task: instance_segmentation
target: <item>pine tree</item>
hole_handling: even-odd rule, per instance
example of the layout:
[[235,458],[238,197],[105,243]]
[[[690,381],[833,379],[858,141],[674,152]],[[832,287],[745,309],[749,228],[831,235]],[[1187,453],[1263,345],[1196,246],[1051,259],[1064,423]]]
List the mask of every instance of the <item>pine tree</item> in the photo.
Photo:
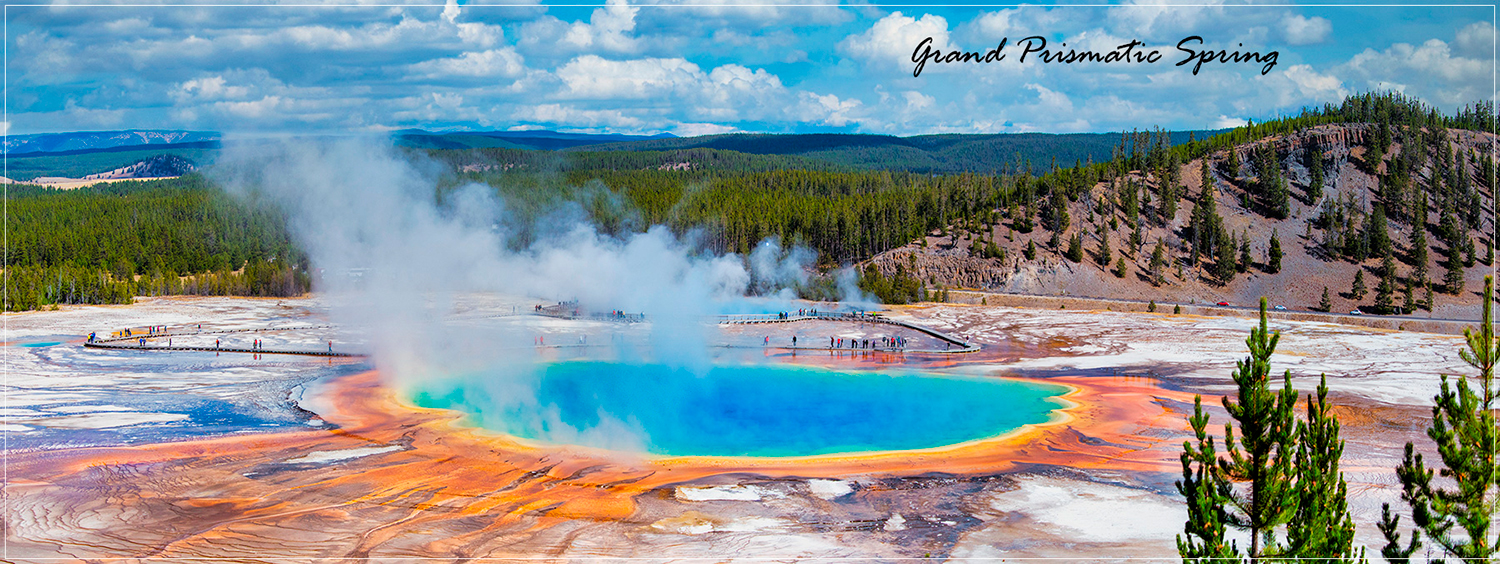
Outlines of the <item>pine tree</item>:
[[1024,208],[1018,208],[1020,212],[1013,215],[1012,225],[1012,229],[1017,232],[1025,234],[1033,231],[1035,227],[1032,219],[1033,213],[1029,206]]
[[1224,234],[1219,237],[1214,268],[1214,273],[1220,284],[1227,284],[1232,280],[1238,269],[1238,261],[1236,255],[1235,243],[1232,236]]
[[1160,285],[1162,281],[1162,269],[1165,264],[1165,251],[1163,242],[1159,239],[1152,254],[1148,268],[1153,285]]
[[1381,256],[1389,252],[1392,248],[1387,219],[1383,206],[1377,204],[1369,220],[1366,224],[1366,237],[1369,242],[1369,251],[1372,256]]
[[1306,165],[1309,171],[1310,176],[1310,180],[1307,192],[1308,197],[1311,204],[1315,205],[1321,197],[1325,181],[1324,176],[1322,151],[1320,147],[1315,144],[1307,153],[1307,161]]
[[1035,260],[1037,251],[1036,246],[1033,240],[1029,240],[1025,249],[1023,253],[1024,258],[1029,261],[1031,260]]
[[1273,233],[1270,239],[1267,257],[1267,272],[1273,274],[1278,273],[1281,267],[1282,251],[1276,230],[1273,229]]
[[1450,245],[1448,249],[1448,254],[1446,262],[1446,266],[1447,270],[1444,277],[1445,292],[1454,295],[1461,295],[1464,283],[1464,271],[1460,245]]
[[1370,237],[1371,233],[1369,229],[1362,229],[1356,234],[1348,238],[1346,242],[1346,252],[1356,263],[1360,263],[1369,258],[1370,244]]
[[[1164,185],[1161,192],[1161,221],[1163,225],[1170,226],[1174,219],[1177,213],[1179,203],[1184,187],[1177,183],[1176,174],[1172,174],[1173,178]],[[1176,164],[1169,170],[1176,171]],[[1176,161],[1176,153],[1173,153],[1173,160]]]
[[1100,234],[1097,262],[1100,266],[1108,266],[1113,260],[1113,253],[1109,241],[1109,235],[1101,229]]
[[1118,278],[1124,278],[1128,273],[1128,269],[1127,264],[1123,257],[1120,257],[1117,262],[1113,274]]
[[1075,263],[1081,262],[1083,258],[1083,249],[1081,237],[1076,231],[1069,241],[1068,247],[1065,253],[1067,259]]
[[1241,273],[1248,272],[1252,262],[1251,251],[1248,238],[1248,233],[1242,233],[1239,251],[1239,258],[1237,264],[1236,270]]
[[1232,181],[1238,178],[1240,174],[1240,160],[1237,151],[1232,148],[1228,152],[1225,162],[1225,170],[1227,178]]
[[1363,300],[1367,289],[1366,288],[1363,275],[1363,268],[1356,270],[1356,275],[1353,282],[1350,293],[1354,300],[1358,301]]
[[[1346,482],[1340,471],[1340,459],[1345,442],[1339,437],[1340,425],[1327,401],[1326,375],[1322,375],[1316,393],[1316,404],[1310,394],[1307,399],[1307,421],[1297,423],[1297,447],[1295,456],[1297,509],[1287,528],[1287,554],[1303,559],[1327,558],[1347,561],[1357,555],[1353,545],[1355,525],[1348,510]],[[1357,552],[1362,560],[1362,549]]]
[[1428,246],[1425,234],[1425,226],[1414,227],[1410,240],[1410,247],[1407,254],[1413,267],[1411,277],[1417,280],[1418,285],[1427,285],[1429,269],[1428,265],[1429,261]]
[[1319,311],[1328,312],[1332,310],[1332,304],[1328,287],[1324,286],[1322,296],[1319,305]]
[[[1232,378],[1238,387],[1235,399],[1225,396],[1221,402],[1234,422],[1225,423],[1225,459],[1217,455],[1213,439],[1206,434],[1208,416],[1202,410],[1201,396],[1195,397],[1195,411],[1190,420],[1198,446],[1186,440],[1182,457],[1183,478],[1176,486],[1189,505],[1185,536],[1177,537],[1179,552],[1185,561],[1204,562],[1211,558],[1239,558],[1237,546],[1224,543],[1225,526],[1250,531],[1251,543],[1247,555],[1253,559],[1281,553],[1273,531],[1301,511],[1318,511],[1336,508],[1300,507],[1302,499],[1332,498],[1338,491],[1326,492],[1310,486],[1332,481],[1322,473],[1329,467],[1314,468],[1316,482],[1303,489],[1294,484],[1293,460],[1297,455],[1298,430],[1293,415],[1298,394],[1291,386],[1289,370],[1283,374],[1281,392],[1271,391],[1269,360],[1281,335],[1268,331],[1267,299],[1260,299],[1260,324],[1246,340],[1251,356],[1239,362]],[[1303,548],[1326,547],[1331,542],[1309,543],[1310,535],[1299,536]],[[1307,455],[1309,460],[1325,461],[1338,455],[1320,451]],[[1346,511],[1343,516],[1331,516],[1323,522],[1341,523],[1348,519]],[[1248,483],[1248,490],[1235,490],[1234,483]],[[1321,438],[1328,439],[1327,427],[1320,427]],[[1241,431],[1238,442],[1235,436],[1235,422]],[[1335,434],[1327,444],[1338,443]]]
[[1404,296],[1402,308],[1404,313],[1411,313],[1416,311],[1417,307],[1415,296],[1415,286],[1412,280],[1408,278],[1404,286]]
[[1374,307],[1377,313],[1388,314],[1393,311],[1394,307],[1395,278],[1393,274],[1388,276],[1382,276],[1377,284]]
[[1272,546],[1261,546],[1262,537],[1292,516],[1295,490],[1291,486],[1295,433],[1293,413],[1297,396],[1291,385],[1290,371],[1284,372],[1282,390],[1278,393],[1271,391],[1269,378],[1271,357],[1279,340],[1279,333],[1272,334],[1268,329],[1267,300],[1262,298],[1260,304],[1260,324],[1246,341],[1251,355],[1237,365],[1233,378],[1238,388],[1238,402],[1224,396],[1222,403],[1232,419],[1239,424],[1240,438],[1237,445],[1232,424],[1226,423],[1225,448],[1230,460],[1219,462],[1220,470],[1229,481],[1250,482],[1248,495],[1230,495],[1230,506],[1238,511],[1229,513],[1227,524],[1251,532],[1251,546],[1247,555],[1255,559]]
[[[1455,388],[1450,388],[1447,375],[1443,375],[1432,413],[1432,424],[1426,435],[1437,444],[1442,467],[1429,469],[1421,454],[1415,454],[1413,443],[1407,443],[1402,463],[1396,470],[1402,485],[1402,499],[1411,509],[1415,526],[1410,544],[1405,548],[1400,545],[1399,516],[1391,516],[1388,503],[1384,506],[1381,529],[1389,542],[1381,552],[1391,561],[1403,561],[1421,546],[1423,535],[1439,549],[1452,556],[1477,562],[1492,561],[1500,542],[1491,532],[1500,485],[1496,478],[1496,436],[1494,368],[1500,353],[1493,327],[1493,279],[1486,276],[1480,329],[1464,331],[1468,349],[1460,351],[1461,359],[1479,371],[1478,390],[1472,389],[1468,378],[1460,377]],[[1454,484],[1452,489],[1433,483],[1434,470]],[[1460,535],[1453,534],[1455,528],[1462,530]]]
[[1210,258],[1216,257],[1217,241],[1222,222],[1216,211],[1216,193],[1211,172],[1207,168],[1206,160],[1203,169],[1203,180],[1198,197],[1194,204],[1190,224],[1194,243],[1191,255],[1190,266],[1197,266],[1201,256],[1206,255]]
[[992,240],[986,242],[983,248],[982,255],[985,258],[998,258],[1002,257],[1001,251],[994,241]]
[[1157,305],[1154,300],[1150,300],[1148,304],[1147,311],[1153,313],[1157,310]]
[[1268,142],[1260,146],[1256,153],[1256,164],[1257,180],[1255,184],[1263,207],[1269,216],[1274,218],[1283,219],[1289,215],[1289,193],[1274,144]]
[[[1196,448],[1188,440],[1183,443],[1184,452],[1180,458],[1183,469],[1183,479],[1175,484],[1177,489],[1187,501],[1188,516],[1183,534],[1176,537],[1179,554],[1185,563],[1212,564],[1228,559],[1239,560],[1240,554],[1236,544],[1225,540],[1229,518],[1226,508],[1231,503],[1230,486],[1220,477],[1218,456],[1214,438],[1207,433],[1208,415],[1203,412],[1201,395],[1196,395],[1194,416],[1188,418],[1197,442]],[[1174,308],[1174,314],[1180,313],[1180,305]]]

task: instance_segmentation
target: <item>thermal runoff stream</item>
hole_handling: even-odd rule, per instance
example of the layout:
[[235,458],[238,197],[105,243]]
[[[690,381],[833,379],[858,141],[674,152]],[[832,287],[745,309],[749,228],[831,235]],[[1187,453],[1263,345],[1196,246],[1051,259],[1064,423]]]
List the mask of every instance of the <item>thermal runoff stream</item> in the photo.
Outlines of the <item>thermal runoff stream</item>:
[[1064,403],[1055,397],[1067,392],[1064,386],[989,378],[961,377],[912,372],[842,371],[780,365],[718,365],[701,372],[664,365],[579,361],[535,365],[529,368],[477,373],[424,384],[412,392],[413,401],[421,407],[454,409],[466,413],[471,424],[526,439],[617,448],[635,447],[657,455],[790,457],[838,453],[924,449],[999,436],[1028,424],[1044,423]]

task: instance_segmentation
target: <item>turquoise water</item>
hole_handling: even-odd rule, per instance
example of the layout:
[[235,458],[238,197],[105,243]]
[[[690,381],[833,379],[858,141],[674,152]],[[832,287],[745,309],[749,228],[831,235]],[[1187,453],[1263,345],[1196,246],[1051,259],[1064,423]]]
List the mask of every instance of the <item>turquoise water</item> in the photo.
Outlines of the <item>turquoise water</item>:
[[850,372],[772,365],[718,366],[701,375],[685,369],[657,365],[596,362],[563,362],[427,383],[412,392],[413,401],[422,407],[455,409],[467,413],[472,424],[519,437],[547,442],[636,450],[665,455],[742,456],[773,457],[930,448],[996,436],[1027,424],[1047,421],[1051,411],[1063,405],[1056,397],[1067,391],[1062,386],[995,379],[881,372]]
[[46,342],[37,342],[20,344],[19,346],[26,348],[38,348],[56,346],[62,344],[60,341],[48,341]]

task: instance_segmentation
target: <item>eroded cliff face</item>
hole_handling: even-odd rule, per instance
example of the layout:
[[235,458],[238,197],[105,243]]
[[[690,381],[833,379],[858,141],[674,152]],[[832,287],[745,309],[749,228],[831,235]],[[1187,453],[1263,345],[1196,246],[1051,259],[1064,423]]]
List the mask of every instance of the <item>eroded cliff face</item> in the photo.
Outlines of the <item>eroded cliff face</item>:
[[[1201,190],[1200,160],[1185,163],[1179,170],[1180,196],[1175,215],[1163,222],[1142,221],[1139,247],[1130,245],[1133,229],[1117,205],[1110,215],[1097,208],[1101,199],[1117,198],[1117,185],[1132,181],[1145,188],[1142,208],[1160,209],[1161,179],[1137,170],[1115,181],[1100,182],[1070,206],[1071,225],[1055,249],[1051,244],[1052,233],[1038,224],[1029,234],[1016,231],[1010,218],[974,232],[956,225],[868,260],[887,276],[904,269],[930,288],[961,288],[1013,293],[1089,296],[1166,301],[1251,303],[1264,295],[1295,308],[1317,305],[1325,286],[1334,295],[1335,309],[1347,310],[1371,302],[1338,295],[1349,290],[1356,271],[1364,268],[1367,287],[1372,287],[1379,256],[1358,264],[1329,256],[1321,248],[1327,234],[1316,225],[1323,204],[1341,199],[1367,215],[1379,199],[1379,175],[1389,172],[1393,157],[1405,149],[1398,134],[1379,163],[1366,162],[1378,126],[1366,124],[1316,126],[1293,134],[1269,138],[1236,147],[1242,167],[1238,178],[1227,178],[1223,165],[1227,150],[1209,155],[1218,211],[1229,233],[1249,239],[1254,266],[1223,286],[1206,274],[1207,261],[1195,269],[1185,264],[1190,247],[1188,232],[1194,202]],[[1255,178],[1253,152],[1266,143],[1274,145],[1292,196],[1288,218],[1275,220],[1243,206],[1243,199]],[[1448,129],[1447,140],[1454,153],[1464,151],[1488,154],[1494,134]],[[1312,180],[1306,153],[1315,146],[1322,150],[1326,169],[1322,193],[1315,200],[1307,194]],[[1481,196],[1484,220],[1469,233],[1481,254],[1493,228],[1494,199],[1487,194]],[[1470,296],[1437,294],[1434,314],[1460,316],[1473,306]],[[1152,252],[1160,240],[1167,259],[1158,285],[1147,274]],[[1429,273],[1443,273],[1443,246],[1429,233]],[[1081,233],[1086,256],[1079,263],[1062,256],[1072,233]],[[1280,272],[1267,272],[1269,240],[1275,233],[1283,252]],[[1404,254],[1413,227],[1392,221],[1390,237]],[[1005,258],[986,258],[970,251],[974,241],[993,241]],[[1466,273],[1467,284],[1477,286],[1490,268],[1477,261]],[[1426,186],[1433,171],[1427,164],[1412,172],[1413,185]],[[1110,254],[1107,266],[1100,261],[1100,231],[1109,239]],[[1477,190],[1483,192],[1478,162],[1471,162],[1469,172]],[[1429,224],[1437,225],[1439,214],[1435,203],[1429,203]],[[1029,242],[1036,246],[1036,258],[1027,261],[1022,254]],[[1113,272],[1122,256],[1127,264],[1123,278]],[[1403,275],[1412,266],[1400,264]]]

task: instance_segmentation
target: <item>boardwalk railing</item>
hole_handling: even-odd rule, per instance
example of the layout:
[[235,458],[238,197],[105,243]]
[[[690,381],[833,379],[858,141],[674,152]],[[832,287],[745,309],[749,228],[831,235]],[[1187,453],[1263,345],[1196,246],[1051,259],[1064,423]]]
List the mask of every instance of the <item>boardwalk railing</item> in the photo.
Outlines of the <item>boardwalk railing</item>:
[[[364,357],[364,354],[332,351],[253,348],[237,347],[193,346],[160,345],[149,343],[145,345],[119,342],[106,342],[98,340],[84,343],[85,347],[105,349],[127,350],[163,351],[233,352],[238,353],[294,355],[328,357]],[[139,343],[138,339],[147,337],[131,338]]]
[[871,323],[897,326],[925,334],[947,344],[951,348],[941,349],[893,349],[908,352],[941,353],[972,353],[980,350],[979,345],[964,340],[959,337],[916,324],[887,318],[866,313],[828,312],[819,311],[814,313],[758,314],[733,314],[720,316],[720,325],[746,325],[755,324],[786,323],[815,320],[862,323]]

